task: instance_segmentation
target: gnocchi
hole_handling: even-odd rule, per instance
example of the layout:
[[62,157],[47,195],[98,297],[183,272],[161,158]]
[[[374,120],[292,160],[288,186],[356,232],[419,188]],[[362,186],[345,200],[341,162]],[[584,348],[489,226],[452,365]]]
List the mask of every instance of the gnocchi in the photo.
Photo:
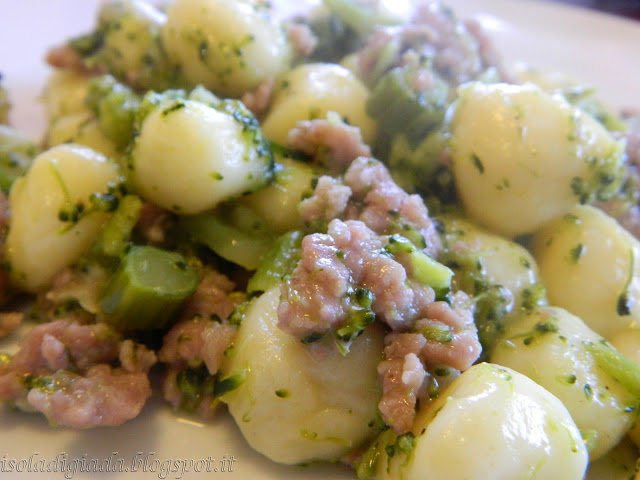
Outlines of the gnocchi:
[[278,22],[257,4],[242,0],[178,0],[171,5],[167,13],[167,21],[162,30],[162,39],[170,59],[181,68],[182,73],[192,85],[201,84],[224,96],[239,96],[246,91],[256,88],[264,81],[287,70],[290,64],[292,53],[286,34]]
[[277,78],[276,87],[271,105],[262,122],[262,130],[271,141],[286,145],[289,131],[295,127],[298,121],[325,118],[329,112],[335,112],[349,124],[359,127],[363,139],[367,144],[373,141],[377,128],[374,121],[367,115],[365,106],[369,91],[355,75],[345,68],[336,64],[313,63],[300,65]]
[[634,406],[637,399],[597,363],[585,344],[601,342],[602,338],[594,332],[577,317],[559,307],[544,307],[540,311],[511,321],[501,339],[496,345],[490,357],[492,362],[509,367],[529,377],[557,397],[566,407],[582,433],[588,446],[590,460],[595,460],[609,451],[622,439],[637,417]]
[[29,291],[38,291],[48,286],[56,274],[79,258],[91,244],[108,218],[108,213],[95,206],[102,196],[110,196],[123,180],[122,174],[117,164],[87,147],[73,144],[63,144],[42,153],[35,158],[27,174],[15,181],[8,200],[12,212],[6,244],[6,255],[11,268],[11,275],[16,284]]
[[[374,444],[375,460],[364,466],[359,478],[397,479],[417,480],[427,478],[438,480],[456,479],[483,480],[487,479],[542,478],[582,479],[587,465],[588,455],[578,429],[562,403],[547,391],[524,375],[503,366],[481,363],[470,368],[451,384],[436,401],[420,408],[414,425],[413,444],[408,453],[402,452],[402,442],[387,441]],[[370,459],[367,453],[363,461]]]
[[288,464],[297,464],[320,460],[334,461],[375,434],[376,405],[380,394],[376,369],[382,344],[383,333],[375,327],[368,330],[354,342],[349,354],[344,356],[336,349],[325,352],[311,352],[298,340],[278,328],[276,311],[279,301],[280,291],[277,286],[260,296],[247,311],[223,371],[226,376],[241,375],[245,377],[240,387],[222,398],[248,442],[259,452],[277,462]]
[[533,84],[516,85],[500,83],[487,84],[478,82],[471,82],[460,87],[451,118],[451,144],[455,182],[465,209],[471,219],[498,233],[510,237],[534,232],[545,223],[566,213],[578,204],[605,197],[618,189],[623,176],[624,144],[615,140],[611,134],[591,116],[573,107],[561,97],[548,94]]
[[[227,113],[193,100],[166,100],[145,117],[133,147],[131,165],[133,181],[142,195],[166,209],[182,214],[196,214],[213,208],[221,202],[244,194],[266,184],[271,178],[273,161],[270,152],[263,146],[260,131],[247,125],[251,115],[238,106],[237,115]],[[237,118],[246,118],[245,124]]]
[[547,288],[550,303],[565,308],[582,319],[593,330],[610,340],[620,331],[629,328],[637,328],[640,313],[640,244],[637,239],[601,210],[588,206],[576,206],[566,214],[544,226],[533,237],[532,250],[540,268],[540,275]]

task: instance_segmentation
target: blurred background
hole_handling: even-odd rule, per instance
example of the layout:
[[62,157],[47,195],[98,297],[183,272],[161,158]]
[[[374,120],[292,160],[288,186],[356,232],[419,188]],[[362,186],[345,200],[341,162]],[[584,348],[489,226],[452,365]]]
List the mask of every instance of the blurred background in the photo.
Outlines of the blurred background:
[[572,5],[585,7],[591,9],[640,20],[640,0],[546,0],[549,1],[554,1],[558,3],[563,3]]

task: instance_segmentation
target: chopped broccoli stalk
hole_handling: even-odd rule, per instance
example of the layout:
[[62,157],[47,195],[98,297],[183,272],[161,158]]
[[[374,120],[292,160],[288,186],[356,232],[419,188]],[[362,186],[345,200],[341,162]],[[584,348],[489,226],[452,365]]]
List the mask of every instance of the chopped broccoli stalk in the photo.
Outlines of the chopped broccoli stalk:
[[376,317],[372,309],[373,299],[373,293],[369,290],[365,288],[356,288],[349,291],[347,295],[349,299],[349,314],[347,322],[335,332],[336,345],[344,356],[349,352],[352,342],[356,338],[363,332],[366,327],[374,322]]
[[33,159],[39,151],[35,143],[11,127],[4,125],[0,125],[0,187],[4,193],[8,193],[12,184],[17,178],[25,173]]
[[89,90],[86,101],[87,105],[93,112],[98,119],[100,130],[122,151],[130,144],[134,134],[134,120],[140,105],[140,98],[127,86],[118,82],[110,75],[105,75],[90,81]]
[[230,208],[227,206],[217,210],[191,216],[183,216],[178,221],[178,227],[188,235],[193,242],[205,245],[220,257],[251,271],[256,270],[262,261],[270,251],[276,238],[262,219],[257,216],[248,208]]
[[99,303],[105,321],[124,330],[137,330],[160,329],[168,325],[173,315],[184,300],[194,292],[198,282],[198,275],[187,263],[182,255],[149,246],[135,246],[128,252],[115,272],[106,282],[100,296]]
[[191,413],[195,412],[203,401],[208,400],[214,402],[214,391],[216,383],[216,377],[210,374],[204,364],[198,367],[181,370],[176,376],[176,384],[182,396],[180,404],[180,409]]
[[392,428],[387,428],[375,439],[356,464],[356,472],[359,480],[372,480],[380,478],[381,474],[386,478],[404,478],[402,470],[408,463],[415,447],[416,439],[414,435],[410,432],[398,436]]
[[362,35],[367,35],[373,32],[375,28],[381,25],[392,25],[401,23],[402,19],[388,11],[385,12],[383,2],[363,0],[323,0],[324,5],[331,11],[335,13],[344,23],[357,32]]
[[584,342],[586,350],[592,354],[597,365],[622,385],[627,391],[638,399],[640,399],[640,366],[630,359],[616,350],[604,341],[598,342]]
[[310,17],[302,19],[307,22],[318,42],[311,55],[309,56],[308,61],[313,62],[325,62],[338,63],[348,54],[357,50],[363,44],[363,38],[352,28],[341,19],[336,13],[330,11],[312,14]]
[[214,396],[218,397],[230,392],[238,388],[245,381],[247,373],[245,370],[241,372],[217,381],[214,390]]
[[120,201],[118,207],[100,233],[93,247],[92,253],[99,257],[103,257],[120,259],[124,256],[129,245],[131,234],[136,224],[139,219],[142,208],[142,202],[139,197],[132,195],[126,195]]
[[450,290],[453,272],[450,268],[440,263],[432,258],[423,251],[418,249],[415,245],[406,238],[399,235],[391,235],[386,250],[407,269],[409,276],[419,283],[431,286],[436,291],[439,296],[446,293]]
[[[442,123],[449,98],[449,85],[427,65],[421,65],[416,67],[397,67],[385,73],[375,86],[366,104],[367,113],[377,121],[382,132],[392,137],[403,132],[412,147],[418,145],[432,128]],[[413,85],[413,78],[420,72],[424,76],[429,75],[431,79],[429,87],[424,90],[415,91]]]
[[275,242],[272,248],[259,265],[255,273],[248,283],[247,292],[251,293],[264,292],[281,283],[293,270],[297,264],[300,258],[300,248],[302,240],[304,236],[302,232],[298,231],[293,231],[280,236]]
[[414,148],[404,133],[400,133],[392,139],[390,151],[386,163],[396,183],[409,193],[428,193],[433,182],[439,165],[439,157],[446,148],[447,140],[444,132],[440,129],[434,129]]

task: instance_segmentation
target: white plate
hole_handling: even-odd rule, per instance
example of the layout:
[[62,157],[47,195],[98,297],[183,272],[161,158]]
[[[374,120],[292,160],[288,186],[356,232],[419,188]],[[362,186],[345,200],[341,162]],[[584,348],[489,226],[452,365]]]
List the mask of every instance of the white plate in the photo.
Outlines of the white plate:
[[[50,428],[42,417],[0,410],[0,478],[37,480],[76,479],[205,479],[232,467],[235,478],[262,480],[290,478],[301,479],[352,479],[355,475],[341,466],[282,467],[274,464],[252,451],[243,440],[226,414],[207,425],[174,415],[159,399],[153,399],[139,418],[118,428],[106,428],[77,432]],[[640,64],[637,47],[640,43],[640,23],[567,7],[528,0],[449,0],[450,4],[461,18],[477,14],[507,61],[523,60],[536,65],[561,70],[588,82],[599,90],[602,99],[613,108],[629,107],[640,108]],[[0,68],[14,104],[12,120],[15,125],[35,138],[42,132],[43,121],[36,98],[48,71],[41,60],[47,47],[89,29],[93,23],[97,0],[42,0],[26,1],[0,0]],[[42,466],[58,471],[39,473]],[[181,471],[184,464],[189,468],[188,472]]]

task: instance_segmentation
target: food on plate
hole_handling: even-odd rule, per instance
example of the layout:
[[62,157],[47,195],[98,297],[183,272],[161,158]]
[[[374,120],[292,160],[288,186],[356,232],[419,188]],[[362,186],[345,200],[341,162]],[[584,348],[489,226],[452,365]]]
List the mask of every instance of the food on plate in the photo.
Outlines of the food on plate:
[[[0,355],[0,400],[27,412],[41,412],[52,425],[79,429],[120,425],[135,418],[155,391],[174,410],[205,420],[230,414],[249,446],[270,460],[288,465],[345,462],[357,478],[583,478],[586,472],[637,454],[640,379],[636,263],[639,206],[640,117],[608,111],[592,90],[535,70],[505,67],[477,22],[461,20],[441,2],[426,0],[399,14],[383,2],[327,0],[301,15],[281,19],[277,9],[259,0],[176,0],[161,6],[141,0],[115,0],[101,5],[93,29],[53,46],[46,57],[52,70],[41,95],[48,127],[37,145],[8,125],[0,125],[0,213],[2,248],[0,335],[16,337],[16,353]],[[0,89],[0,122],[6,121],[6,99]]]
[[[563,404],[555,397],[526,376],[508,368],[488,363],[480,363],[465,371],[438,400],[420,409],[414,425],[413,434],[407,437],[396,437],[391,430],[385,431],[366,453],[358,469],[359,478],[393,479],[398,478],[418,479],[425,478],[511,479],[533,471],[542,478],[580,478],[589,459],[580,433]],[[469,460],[464,462],[458,461],[460,454]],[[521,425],[527,425],[525,431],[521,430]]]
[[597,459],[618,443],[634,422],[635,416],[633,407],[638,386],[631,372],[628,379],[625,372],[612,369],[608,360],[620,354],[576,316],[559,307],[544,307],[532,314],[526,314],[510,320],[490,355],[491,361],[511,368],[526,375],[561,400],[578,426],[587,446],[591,460]]

